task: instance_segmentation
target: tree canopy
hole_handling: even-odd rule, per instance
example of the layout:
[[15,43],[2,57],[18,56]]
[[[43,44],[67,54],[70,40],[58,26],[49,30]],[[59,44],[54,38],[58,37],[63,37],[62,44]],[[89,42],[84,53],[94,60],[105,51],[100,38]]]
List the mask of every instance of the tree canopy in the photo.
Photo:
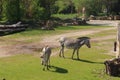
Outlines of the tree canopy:
[[20,20],[27,20],[25,19],[34,20],[45,20],[50,19],[51,15],[57,13],[62,13],[66,14],[77,13],[78,15],[82,13],[83,6],[84,8],[85,6],[86,14],[89,15],[99,15],[101,13],[105,13],[105,11],[107,15],[120,15],[120,0],[0,0],[0,20],[12,22],[16,22]]

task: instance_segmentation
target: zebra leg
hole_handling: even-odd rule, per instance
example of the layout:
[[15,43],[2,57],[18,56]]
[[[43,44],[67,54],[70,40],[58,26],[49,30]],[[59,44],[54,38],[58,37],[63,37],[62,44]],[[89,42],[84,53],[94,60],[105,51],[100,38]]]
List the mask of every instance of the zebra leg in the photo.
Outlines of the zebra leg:
[[73,50],[72,59],[73,59],[74,54],[76,49]]
[[61,57],[62,49],[61,47],[59,54],[59,57]]
[[45,67],[46,67],[44,64],[43,71],[45,71]]
[[45,65],[46,65],[44,60],[42,59],[43,71],[45,71]]
[[48,67],[50,68],[51,67],[50,64],[50,58],[48,61]]
[[79,49],[77,49],[77,58],[79,61]]
[[42,57],[41,64],[42,65],[44,65],[44,62]]
[[43,70],[44,72],[47,66],[47,64],[45,60],[43,60],[43,64],[44,68],[43,66]]
[[60,50],[59,56],[61,57],[61,54],[63,58],[64,56],[64,47],[62,46]]
[[64,55],[64,47],[62,47],[62,57],[65,58]]
[[47,65],[47,70],[49,70],[49,65]]
[[48,60],[46,65],[47,69],[48,71],[49,69],[49,60]]
[[45,68],[43,68],[43,71],[45,71]]

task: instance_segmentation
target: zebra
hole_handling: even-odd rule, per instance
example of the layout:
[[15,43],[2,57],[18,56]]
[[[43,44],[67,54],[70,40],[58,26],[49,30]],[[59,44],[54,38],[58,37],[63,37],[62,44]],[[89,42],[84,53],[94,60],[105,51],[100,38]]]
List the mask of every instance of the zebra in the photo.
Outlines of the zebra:
[[77,59],[79,59],[79,52],[80,46],[81,48],[84,44],[85,45],[89,48],[91,48],[90,42],[90,38],[88,37],[80,37],[76,39],[67,38],[65,37],[61,37],[59,41],[61,46],[61,47],[59,54],[60,58],[61,56],[64,57],[64,47],[68,48],[69,50],[69,48],[72,49],[73,49],[72,58],[71,56],[72,60],[75,52],[76,50],[77,52],[76,51],[77,55]]
[[41,59],[42,57],[41,64],[44,65],[43,69],[44,71],[46,67],[48,71],[49,70],[50,64],[50,60],[51,52],[52,52],[50,47],[49,46],[45,46],[42,51],[43,55],[42,53]]

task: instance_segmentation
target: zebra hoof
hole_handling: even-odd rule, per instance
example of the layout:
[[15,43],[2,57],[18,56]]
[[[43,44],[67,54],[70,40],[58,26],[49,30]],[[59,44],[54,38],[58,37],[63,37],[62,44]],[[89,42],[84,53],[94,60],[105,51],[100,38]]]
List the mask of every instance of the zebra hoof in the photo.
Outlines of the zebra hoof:
[[61,57],[61,55],[58,56]]
[[63,58],[65,59],[64,55]]
[[73,57],[70,58],[73,59]]
[[80,60],[78,57],[77,60]]
[[46,69],[49,70],[49,68]]
[[48,67],[51,68],[50,64]]
[[43,68],[43,71],[45,71],[45,68]]

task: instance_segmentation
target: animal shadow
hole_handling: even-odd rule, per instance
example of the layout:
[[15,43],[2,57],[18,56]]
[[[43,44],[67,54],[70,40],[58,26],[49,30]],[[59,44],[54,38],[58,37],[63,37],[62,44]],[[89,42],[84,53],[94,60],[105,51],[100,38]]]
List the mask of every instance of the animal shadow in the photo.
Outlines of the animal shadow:
[[66,69],[54,66],[50,66],[51,70],[51,72],[64,73],[68,73],[68,70]]
[[87,60],[81,59],[74,59],[72,60],[80,61],[88,63],[99,64],[103,64],[103,62],[96,62]]

